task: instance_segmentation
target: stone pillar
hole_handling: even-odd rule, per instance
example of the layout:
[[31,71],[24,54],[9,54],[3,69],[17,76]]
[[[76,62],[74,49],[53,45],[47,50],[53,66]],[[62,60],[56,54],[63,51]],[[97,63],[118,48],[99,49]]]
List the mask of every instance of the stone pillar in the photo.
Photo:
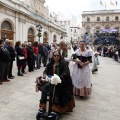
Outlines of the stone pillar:
[[19,40],[19,24],[17,14],[16,12],[15,25],[15,29],[14,33],[15,31],[14,36],[14,43]]
[[52,28],[49,28],[49,44],[53,43],[52,30]]

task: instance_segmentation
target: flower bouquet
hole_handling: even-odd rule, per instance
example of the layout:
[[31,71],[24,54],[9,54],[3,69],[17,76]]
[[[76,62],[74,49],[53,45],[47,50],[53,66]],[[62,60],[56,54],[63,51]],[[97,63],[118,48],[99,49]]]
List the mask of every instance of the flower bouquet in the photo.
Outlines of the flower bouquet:
[[72,60],[77,59],[77,57],[76,52],[73,52],[72,55],[72,59],[74,59]]
[[54,85],[53,94],[52,101],[53,103],[55,91],[55,86],[60,83],[61,83],[61,80],[59,76],[55,74],[53,74],[55,75],[51,77],[51,84]]
[[56,85],[59,83],[61,83],[61,80],[59,76],[55,74],[53,74],[55,75],[51,77],[51,84]]

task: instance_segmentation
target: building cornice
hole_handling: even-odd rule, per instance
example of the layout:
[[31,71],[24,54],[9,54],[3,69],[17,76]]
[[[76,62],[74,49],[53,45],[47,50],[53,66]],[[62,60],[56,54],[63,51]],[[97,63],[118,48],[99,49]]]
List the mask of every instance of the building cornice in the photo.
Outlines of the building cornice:
[[[17,13],[19,13],[23,15],[28,17],[29,18],[30,18],[39,23],[39,22],[50,27],[52,27],[57,30],[61,30],[59,31],[63,32],[67,33],[66,32],[65,28],[63,28],[55,23],[49,20],[49,18],[47,18],[47,19],[41,16],[40,16],[38,12],[32,9],[30,10],[27,9],[27,7],[29,8],[29,6],[27,6],[25,8],[25,5],[22,1],[21,4],[17,3],[13,1],[8,0],[7,1],[11,3],[12,4],[8,4],[7,5],[6,0],[1,0],[0,1],[0,5],[1,5]],[[20,10],[20,6],[23,10],[24,8],[24,11]]]
[[80,23],[91,24],[95,24],[108,23],[120,23],[120,21],[102,21],[98,22],[82,22]]
[[106,15],[111,14],[120,14],[120,9],[116,9],[118,10],[103,10],[89,11],[83,11],[83,12],[82,16],[91,15],[103,15],[104,13],[104,15],[108,14]]

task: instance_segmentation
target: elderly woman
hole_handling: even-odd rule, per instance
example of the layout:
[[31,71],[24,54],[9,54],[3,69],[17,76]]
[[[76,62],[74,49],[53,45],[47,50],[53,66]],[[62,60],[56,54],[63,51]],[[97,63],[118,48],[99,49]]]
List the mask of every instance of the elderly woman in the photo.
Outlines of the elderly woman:
[[23,76],[22,72],[21,74],[22,68],[23,66],[24,68],[24,64],[25,60],[24,62],[25,56],[23,52],[21,44],[21,41],[17,41],[15,47],[15,48],[17,55],[16,57],[17,61],[18,72],[17,75],[19,76]]
[[[73,95],[73,90],[72,81],[70,76],[69,69],[66,62],[62,59],[61,58],[60,53],[57,51],[56,50],[53,54],[53,57],[50,62],[47,66],[44,72],[43,73],[44,78],[46,76],[54,76],[52,75],[56,74],[60,77],[62,81],[61,84],[57,84],[55,90],[55,91],[52,107],[52,111],[59,113],[72,112],[72,110],[75,106]],[[44,109],[45,111],[46,101],[46,93],[41,92],[43,93],[42,94],[40,101],[40,109]],[[50,85],[46,87],[46,90],[50,92],[50,93],[52,97],[53,89],[53,85],[50,84]]]
[[76,50],[76,53],[73,57],[75,63],[76,62],[73,67],[73,69],[72,78],[74,87],[73,91],[75,95],[81,96],[81,97],[90,95],[91,93],[91,72],[90,67],[89,65],[92,60],[92,56],[90,51],[88,50],[86,50],[85,43],[86,42],[82,41],[80,43],[80,48]]

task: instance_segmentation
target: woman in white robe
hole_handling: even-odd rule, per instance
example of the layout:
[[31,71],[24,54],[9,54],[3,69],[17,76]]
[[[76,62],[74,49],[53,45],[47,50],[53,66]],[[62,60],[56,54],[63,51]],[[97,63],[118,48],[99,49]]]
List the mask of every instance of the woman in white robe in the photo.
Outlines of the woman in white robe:
[[75,64],[73,66],[72,81],[73,79],[74,90],[73,88],[74,95],[83,96],[87,96],[91,94],[91,85],[92,87],[91,76],[92,75],[91,72],[90,65],[89,65],[92,60],[92,58],[91,51],[87,50],[86,51],[85,44],[82,40],[82,42],[80,42],[80,48],[76,50],[76,58],[75,56],[73,57]]

